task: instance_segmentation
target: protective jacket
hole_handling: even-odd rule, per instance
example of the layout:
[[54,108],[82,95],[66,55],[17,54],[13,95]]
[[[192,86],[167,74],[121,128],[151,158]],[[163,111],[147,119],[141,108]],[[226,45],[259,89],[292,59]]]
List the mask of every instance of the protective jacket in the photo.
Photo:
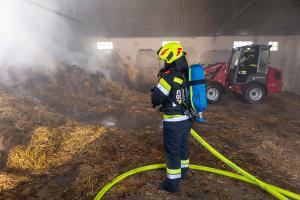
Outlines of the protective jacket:
[[183,96],[182,87],[186,79],[186,75],[178,70],[174,67],[162,71],[158,84],[153,88],[151,98],[153,106],[154,107],[162,105],[162,110],[164,113],[164,121],[181,121],[185,120],[189,118],[184,113],[186,109],[182,104]]

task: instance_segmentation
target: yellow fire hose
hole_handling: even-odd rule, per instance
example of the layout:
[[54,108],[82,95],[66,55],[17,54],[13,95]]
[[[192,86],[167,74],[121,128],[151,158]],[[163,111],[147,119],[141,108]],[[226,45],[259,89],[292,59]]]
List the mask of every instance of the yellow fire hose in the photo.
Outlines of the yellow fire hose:
[[[190,169],[209,172],[217,174],[222,175],[236,179],[256,185],[267,191],[277,198],[281,200],[288,200],[287,196],[288,197],[298,200],[300,200],[300,195],[272,185],[264,182],[256,178],[247,172],[236,165],[218,152],[211,146],[200,136],[191,128],[191,135],[201,144],[214,155],[234,170],[240,174],[238,174],[222,170],[204,166],[194,165],[190,164]],[[154,165],[149,165],[137,168],[126,172],[120,175],[113,180],[102,188],[96,196],[94,200],[100,200],[106,193],[109,190],[116,184],[129,176],[142,172],[166,167],[165,164],[152,164]]]

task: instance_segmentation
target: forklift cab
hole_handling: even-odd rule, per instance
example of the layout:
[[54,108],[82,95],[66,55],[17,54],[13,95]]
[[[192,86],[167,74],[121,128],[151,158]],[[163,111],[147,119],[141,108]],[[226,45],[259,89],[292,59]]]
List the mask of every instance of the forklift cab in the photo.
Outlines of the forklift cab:
[[269,63],[270,55],[270,50],[271,46],[265,45],[251,45],[247,46],[239,47],[233,49],[231,58],[229,64],[229,72],[227,82],[228,80],[229,85],[235,85],[246,84],[252,81],[257,81],[263,84],[266,84],[267,78],[267,72]]

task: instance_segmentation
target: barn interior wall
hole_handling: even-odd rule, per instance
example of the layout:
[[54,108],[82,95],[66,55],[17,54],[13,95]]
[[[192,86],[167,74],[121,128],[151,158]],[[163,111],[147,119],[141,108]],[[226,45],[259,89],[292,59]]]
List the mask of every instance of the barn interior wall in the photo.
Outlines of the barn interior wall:
[[[97,37],[89,39],[88,42],[91,48],[95,49],[97,41],[112,41],[114,44],[114,51],[118,52],[119,56],[123,63],[130,66],[136,67],[138,52],[142,50],[149,50],[156,51],[161,45],[163,41],[171,41],[169,40],[179,41],[182,43],[188,55],[189,64],[196,63],[208,62],[207,57],[212,52],[222,52],[220,60],[227,61],[234,41],[253,41],[254,44],[268,44],[269,41],[277,41],[279,46],[278,51],[271,51],[271,65],[275,67],[283,70],[284,78],[284,91],[294,92],[292,93],[300,94],[300,79],[298,79],[300,71],[300,36],[216,36],[214,37],[194,37],[156,38],[152,37],[130,38],[105,38]],[[157,62],[153,62],[156,59],[152,59],[153,63],[148,63],[148,65],[157,65]],[[101,50],[96,53],[101,54]]]
[[300,74],[300,36],[290,36],[286,38],[285,49],[283,56],[283,61],[284,65],[283,68],[284,80],[285,78],[284,84],[284,88],[286,91],[290,91],[296,94],[300,95],[300,78],[299,80]]

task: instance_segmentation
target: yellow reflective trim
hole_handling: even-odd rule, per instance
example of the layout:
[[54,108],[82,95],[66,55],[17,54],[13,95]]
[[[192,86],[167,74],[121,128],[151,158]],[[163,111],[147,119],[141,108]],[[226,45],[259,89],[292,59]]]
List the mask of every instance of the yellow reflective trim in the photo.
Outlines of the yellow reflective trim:
[[166,83],[168,82],[164,79],[162,77],[159,81],[160,84],[168,91],[172,90],[171,89],[171,87],[169,83]]
[[248,66],[253,67],[257,67],[257,65],[255,64],[251,64]]
[[189,164],[189,159],[185,160],[181,160],[181,164]]
[[163,115],[163,118],[171,118],[185,116],[183,115]]
[[180,174],[181,172],[181,168],[177,169],[170,169],[166,167],[167,173],[170,174]]
[[179,78],[175,77],[174,77],[173,81],[181,85],[183,82],[183,80]]

